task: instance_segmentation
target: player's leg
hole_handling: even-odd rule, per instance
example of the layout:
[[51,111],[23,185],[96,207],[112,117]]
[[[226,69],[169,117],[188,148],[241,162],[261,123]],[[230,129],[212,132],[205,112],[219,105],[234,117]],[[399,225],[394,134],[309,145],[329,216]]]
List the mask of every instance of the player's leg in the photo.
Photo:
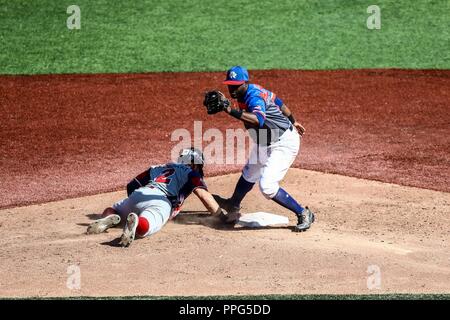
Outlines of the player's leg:
[[166,224],[169,219],[171,211],[171,203],[163,193],[159,189],[141,188],[135,197],[137,201],[134,211],[128,215],[127,222],[122,235],[120,243],[123,246],[129,246],[136,237],[146,237],[159,231]]
[[[270,151],[268,157],[261,170],[261,177],[259,181],[259,186],[261,191],[266,198],[276,201],[283,201],[281,195],[287,194],[279,185],[279,183],[284,177],[298,154],[300,146],[300,138],[297,132],[288,130],[281,136],[280,140],[269,147]],[[277,196],[280,190],[280,196]]]
[[121,237],[120,244],[125,247],[129,246],[137,236],[141,238],[149,236],[161,230],[161,229],[168,221],[170,216],[171,206],[165,202],[162,203],[154,205],[148,208],[138,215],[134,213],[130,213],[127,219],[127,223],[124,229],[124,231]]
[[118,226],[122,219],[118,211],[114,207],[115,205],[117,209],[117,204],[123,203],[125,199],[120,201],[111,207],[106,208],[103,212],[100,219],[98,219],[89,225],[87,229],[87,234],[96,234],[101,233],[113,227]]
[[300,138],[296,130],[291,130],[293,131],[287,130],[277,143],[273,144],[267,161],[262,169],[261,178],[259,183],[260,189],[265,197],[274,201],[284,207],[295,213],[298,218],[299,222],[297,226],[298,231],[302,231],[307,229],[313,221],[314,217],[307,207],[304,207],[297,202],[288,192],[279,186],[279,182],[284,178],[288,170],[297,156],[300,146]]
[[114,209],[114,213],[120,216],[121,220],[122,221],[126,221],[127,215],[135,209],[135,201],[136,200],[131,197],[133,195],[130,195],[130,197],[125,198],[114,203],[111,209],[103,213],[105,214],[112,213]]
[[230,199],[219,199],[215,197],[221,207],[229,212],[237,211],[240,209],[241,203],[247,193],[251,191],[254,185],[259,179],[261,175],[261,171],[263,164],[267,158],[267,147],[258,147],[256,144],[252,149],[248,160],[242,171],[242,174],[239,179],[235,187],[233,194]]
[[213,196],[221,208],[225,209],[228,213],[233,212],[239,212],[240,208],[240,204],[242,200],[245,196],[253,187],[255,183],[259,178],[261,166],[257,163],[257,146],[255,145],[252,149],[248,160],[242,171],[242,174],[239,179],[235,187],[233,194],[230,198],[224,198],[218,195],[214,194]]
[[103,218],[107,217],[111,215],[118,215],[118,212],[112,207],[106,207],[108,208],[104,209],[103,213],[101,214],[101,218]]
[[171,210],[171,206],[167,202],[159,201],[159,203],[155,203],[152,207],[147,209],[140,214],[139,219],[139,224],[136,232],[139,237],[146,237],[156,233],[161,230],[163,226],[167,223],[170,217]]

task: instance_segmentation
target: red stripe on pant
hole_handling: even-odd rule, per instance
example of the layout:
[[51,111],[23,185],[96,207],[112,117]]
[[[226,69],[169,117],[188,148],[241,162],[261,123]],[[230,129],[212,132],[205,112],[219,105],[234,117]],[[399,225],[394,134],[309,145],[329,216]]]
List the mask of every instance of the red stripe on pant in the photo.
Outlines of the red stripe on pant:
[[139,222],[136,230],[136,234],[142,237],[143,236],[145,236],[149,230],[150,226],[149,221],[144,217],[139,217]]

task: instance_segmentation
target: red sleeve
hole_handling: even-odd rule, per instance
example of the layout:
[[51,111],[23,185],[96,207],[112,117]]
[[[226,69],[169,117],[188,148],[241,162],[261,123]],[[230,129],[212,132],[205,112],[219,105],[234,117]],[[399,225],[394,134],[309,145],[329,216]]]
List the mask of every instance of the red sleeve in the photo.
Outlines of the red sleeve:
[[192,171],[189,175],[189,181],[193,192],[196,188],[202,188],[207,190],[207,188],[206,184],[204,180],[198,172],[194,171]]

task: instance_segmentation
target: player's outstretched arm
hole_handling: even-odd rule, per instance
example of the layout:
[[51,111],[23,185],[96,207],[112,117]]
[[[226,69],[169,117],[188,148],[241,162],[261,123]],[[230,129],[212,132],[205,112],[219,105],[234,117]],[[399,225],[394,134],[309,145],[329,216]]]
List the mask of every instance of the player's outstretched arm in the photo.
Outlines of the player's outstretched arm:
[[222,210],[219,206],[219,205],[213,197],[210,192],[205,189],[201,188],[196,188],[193,192],[201,201],[205,207],[212,215],[216,216],[220,216],[221,213],[222,215]]

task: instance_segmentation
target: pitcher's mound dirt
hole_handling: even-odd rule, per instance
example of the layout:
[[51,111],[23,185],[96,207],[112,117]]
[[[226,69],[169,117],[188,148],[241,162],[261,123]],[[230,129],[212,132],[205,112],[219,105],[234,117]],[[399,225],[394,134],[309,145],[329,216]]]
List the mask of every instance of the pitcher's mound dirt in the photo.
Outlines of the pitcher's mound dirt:
[[[91,219],[105,207],[124,196],[124,191],[0,211],[0,231],[2,235],[0,255],[0,297],[57,296],[200,295],[318,293],[448,293],[450,289],[450,254],[448,250],[450,223],[450,194],[446,193],[295,169],[290,169],[283,186],[303,203],[311,206],[317,215],[317,221],[307,233],[294,233],[289,229],[296,223],[293,215],[261,196],[256,188],[248,196],[243,204],[246,212],[263,210],[289,216],[291,226],[256,230],[241,228],[230,229],[222,228],[203,212],[201,204],[195,198],[189,198],[180,217],[168,223],[157,235],[135,241],[130,248],[125,249],[113,246],[114,240],[122,234],[118,228],[104,234],[88,236],[83,233]],[[239,175],[229,175],[207,179],[211,191],[229,196]],[[80,289],[69,289],[77,286],[77,266],[80,271]]]

